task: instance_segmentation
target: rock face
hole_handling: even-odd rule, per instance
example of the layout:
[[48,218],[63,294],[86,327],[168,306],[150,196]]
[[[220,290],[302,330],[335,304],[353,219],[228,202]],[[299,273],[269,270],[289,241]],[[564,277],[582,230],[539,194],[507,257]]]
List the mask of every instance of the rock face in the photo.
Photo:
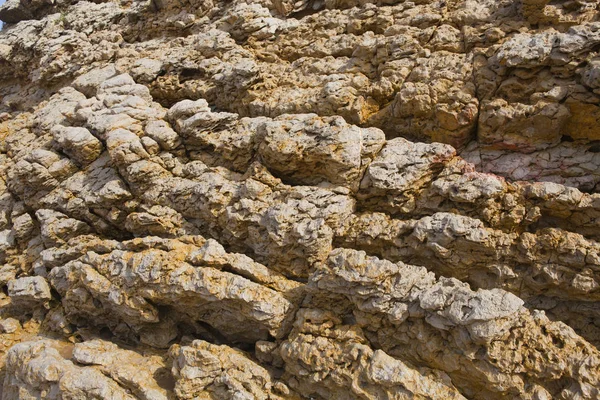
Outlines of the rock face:
[[599,399],[600,393],[600,6],[596,0],[314,1],[301,0],[119,1],[7,0],[0,11],[0,163],[0,399],[532,399]]

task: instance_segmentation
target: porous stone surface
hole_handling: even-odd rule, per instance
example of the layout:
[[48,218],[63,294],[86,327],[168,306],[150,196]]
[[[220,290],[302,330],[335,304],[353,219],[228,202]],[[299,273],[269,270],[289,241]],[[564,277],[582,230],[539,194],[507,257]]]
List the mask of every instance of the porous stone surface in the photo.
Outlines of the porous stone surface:
[[595,0],[425,0],[414,2],[391,0],[299,0],[121,1],[7,0],[0,11],[0,169],[0,399],[431,399],[595,400],[600,397],[600,4]]

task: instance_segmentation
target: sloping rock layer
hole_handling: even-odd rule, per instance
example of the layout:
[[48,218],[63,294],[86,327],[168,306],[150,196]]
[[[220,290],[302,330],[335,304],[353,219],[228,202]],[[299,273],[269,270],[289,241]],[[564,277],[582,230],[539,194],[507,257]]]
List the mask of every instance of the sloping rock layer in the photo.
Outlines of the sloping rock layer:
[[115,0],[109,1],[7,0],[0,12],[0,168],[0,399],[432,399],[600,399],[600,4],[595,0],[422,0],[418,1],[372,0]]

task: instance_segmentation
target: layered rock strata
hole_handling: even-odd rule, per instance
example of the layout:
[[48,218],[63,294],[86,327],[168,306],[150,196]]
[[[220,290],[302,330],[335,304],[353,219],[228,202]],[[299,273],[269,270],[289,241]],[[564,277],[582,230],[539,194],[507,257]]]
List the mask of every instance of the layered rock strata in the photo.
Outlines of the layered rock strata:
[[2,399],[508,399],[600,399],[600,164],[598,141],[600,137],[600,6],[593,0],[365,1],[214,0],[209,2],[131,1],[80,2],[8,0],[0,9],[0,118],[0,390]]

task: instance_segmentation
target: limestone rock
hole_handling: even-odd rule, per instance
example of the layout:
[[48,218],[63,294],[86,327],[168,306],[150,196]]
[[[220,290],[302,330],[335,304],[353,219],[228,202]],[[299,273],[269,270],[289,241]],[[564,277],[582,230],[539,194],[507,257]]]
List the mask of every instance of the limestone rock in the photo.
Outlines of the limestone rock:
[[452,385],[448,376],[444,374],[438,374],[426,369],[415,369],[398,359],[391,357],[382,350],[372,350],[360,327],[344,325],[334,314],[319,310],[309,309],[301,309],[295,327],[288,340],[281,344],[279,351],[285,364],[285,376],[290,377],[295,389],[307,396],[317,396],[321,398],[335,397],[376,399],[381,398],[396,398],[400,399],[419,398],[433,399],[438,398],[465,399]]
[[162,67],[162,63],[158,60],[145,58],[136,61],[131,72],[132,75],[137,82],[143,83],[147,83],[153,81],[157,77],[160,72]]
[[188,346],[174,346],[170,349],[173,360],[173,375],[175,379],[175,392],[178,398],[184,399],[209,398],[289,399],[300,398],[284,384],[274,379],[269,371],[257,364],[241,351],[224,346],[217,346],[204,341],[196,340]]
[[130,350],[125,350],[110,342],[99,340],[93,340],[76,344],[72,350],[72,360],[81,365],[93,367],[115,381],[121,386],[127,388],[136,398],[148,400],[168,400],[168,392],[163,381],[170,378],[165,372],[165,362],[160,356],[144,356]]
[[[392,356],[396,356],[447,372],[456,386],[468,396],[498,398],[510,393],[526,393],[549,396],[579,396],[583,398],[597,397],[597,371],[600,366],[600,354],[596,348],[582,340],[571,342],[573,347],[565,348],[564,343],[577,335],[562,323],[552,323],[541,313],[530,314],[522,306],[523,302],[517,297],[498,289],[473,291],[465,284],[454,279],[442,278],[438,280],[423,268],[390,263],[353,250],[338,249],[332,253],[327,263],[311,277],[311,285],[316,293],[315,305],[340,312],[348,312],[344,308],[321,301],[322,292],[334,293],[351,301],[352,305],[349,311],[353,313],[359,326],[367,331],[367,336]],[[575,354],[586,354],[593,366],[584,377],[568,360]],[[555,374],[559,374],[570,383],[564,387],[555,387],[553,383]],[[531,369],[524,371],[519,367],[522,357],[531,357]],[[459,353],[447,354],[449,347],[462,349]],[[526,333],[527,341],[516,338]],[[551,357],[557,362],[549,363],[547,357]]]
[[110,64],[105,67],[93,70],[82,75],[73,81],[72,86],[80,92],[89,97],[91,97],[95,95],[101,83],[110,78],[117,75],[117,70],[113,64]]
[[0,33],[0,288],[0,379],[5,399],[350,398],[596,399],[600,397],[600,60],[600,8],[597,0],[420,0],[299,0],[121,1],[9,0],[0,7],[0,18],[6,22]]
[[13,333],[20,329],[21,325],[19,321],[13,318],[6,318],[8,319],[4,319],[0,320],[0,330],[4,333]]
[[72,157],[75,161],[84,166],[96,160],[100,155],[102,153],[103,147],[100,141],[96,138],[85,128],[77,128],[56,126],[53,129],[53,134],[60,148],[68,155]]
[[0,7],[0,20],[9,23],[15,23],[24,20],[32,18],[32,14],[23,1],[19,0],[9,0]]
[[136,353],[118,348],[114,344],[100,341],[75,345],[46,339],[21,343],[13,347],[7,355],[5,380],[3,386],[3,397],[23,399],[39,396],[50,399],[70,398],[111,399],[128,399],[163,400],[168,398],[165,389],[160,387],[154,375],[164,364],[160,358],[146,360]]
[[[230,340],[247,341],[266,339],[269,334],[279,338],[284,332],[298,295],[293,292],[298,286],[241,255],[229,254],[216,242],[199,237],[190,237],[184,241],[147,238],[122,243],[117,250],[97,253],[89,251],[59,267],[54,267],[49,274],[50,283],[61,295],[66,314],[71,321],[86,320],[90,323],[103,325],[118,331],[125,322],[131,330],[150,332],[154,329],[172,329],[174,333],[166,339],[167,343],[177,336],[177,329],[168,326],[174,323],[167,310],[177,313],[178,318],[193,326],[198,321],[205,322]],[[161,328],[160,321],[164,321],[168,324]]]
[[348,126],[342,118],[329,118],[322,120],[317,119],[312,115],[296,117],[279,117],[262,125],[264,138],[260,143],[258,152],[265,166],[278,175],[298,184],[318,184],[321,179],[334,184],[340,184],[357,189],[359,180],[369,161],[382,148],[385,138],[383,132],[376,129],[359,129],[354,126]]
[[388,142],[380,153],[369,166],[360,185],[359,198],[366,204],[377,202],[379,207],[385,210],[393,209],[395,204],[386,207],[379,198],[383,197],[384,201],[393,197],[393,203],[397,203],[399,197],[410,205],[413,201],[411,197],[411,192],[427,185],[449,159],[455,155],[455,150],[450,146],[438,144],[428,145],[418,143],[414,144],[404,139],[398,138]]
[[14,303],[44,303],[51,299],[50,287],[45,279],[39,276],[35,276],[33,277],[24,277],[12,280],[8,282],[8,293]]

